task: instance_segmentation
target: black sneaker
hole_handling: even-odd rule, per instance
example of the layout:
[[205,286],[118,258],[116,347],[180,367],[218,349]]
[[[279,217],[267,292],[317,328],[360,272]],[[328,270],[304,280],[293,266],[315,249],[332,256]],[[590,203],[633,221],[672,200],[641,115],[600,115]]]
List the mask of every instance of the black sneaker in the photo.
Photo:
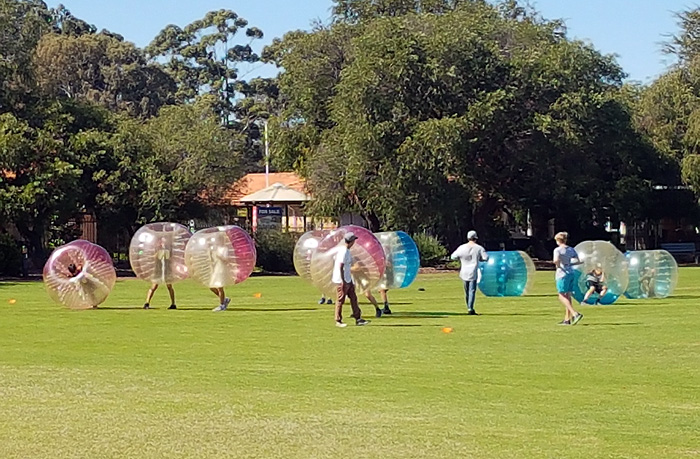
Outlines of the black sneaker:
[[563,320],[562,322],[558,323],[558,325],[571,325],[571,322],[567,320]]
[[469,309],[467,315],[480,315],[473,309]]
[[326,303],[326,299],[322,297],[318,302],[318,304],[322,305]]
[[572,324],[575,325],[583,318],[583,315],[579,313],[574,316],[572,320]]
[[171,304],[173,305],[170,305],[168,309],[172,310],[177,309],[177,308],[175,304]]
[[328,305],[334,304],[335,301],[333,299],[329,298],[328,300],[327,298],[326,304],[330,304]]
[[387,315],[391,315],[392,313],[388,305],[385,305],[383,310],[383,314]]
[[369,324],[370,322],[364,319],[357,319],[356,321],[356,325],[359,326],[363,326]]
[[375,317],[377,318],[381,318],[383,313],[382,309],[376,308],[375,313]]
[[150,309],[150,305],[147,303],[145,303],[143,307],[143,309]]

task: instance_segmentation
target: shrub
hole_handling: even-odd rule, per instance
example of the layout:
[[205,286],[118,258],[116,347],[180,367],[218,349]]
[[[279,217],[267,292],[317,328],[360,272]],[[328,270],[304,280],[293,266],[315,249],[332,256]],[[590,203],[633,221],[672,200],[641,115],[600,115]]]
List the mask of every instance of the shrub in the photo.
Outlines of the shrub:
[[442,263],[447,255],[447,249],[442,245],[437,237],[423,233],[419,233],[412,236],[418,248],[421,258],[421,266],[429,267]]
[[21,251],[17,242],[13,237],[8,234],[0,234],[0,274],[7,276],[17,276],[21,271],[21,266],[22,258]]
[[276,230],[259,230],[254,236],[256,244],[257,254],[257,266],[268,272],[294,272],[293,253],[297,238],[293,233],[289,233]]

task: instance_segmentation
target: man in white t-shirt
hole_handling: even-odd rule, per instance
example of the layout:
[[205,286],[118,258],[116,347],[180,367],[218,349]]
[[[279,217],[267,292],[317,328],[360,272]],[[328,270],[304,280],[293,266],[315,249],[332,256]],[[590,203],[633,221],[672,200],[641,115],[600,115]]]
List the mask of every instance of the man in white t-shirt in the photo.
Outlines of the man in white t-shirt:
[[353,232],[347,232],[344,237],[344,244],[339,247],[335,255],[332,282],[337,286],[337,299],[335,311],[335,316],[336,326],[342,328],[348,326],[342,320],[342,309],[345,302],[346,298],[350,298],[351,307],[353,312],[352,316],[356,321],[356,325],[360,326],[368,324],[368,321],[362,319],[354,284],[351,276],[352,258],[350,250],[358,238]]
[[469,242],[458,247],[451,256],[452,260],[460,259],[461,264],[460,277],[464,284],[465,294],[468,310],[468,315],[477,315],[474,307],[478,277],[479,261],[488,261],[488,255],[483,247],[477,244],[478,236],[476,231],[468,231],[468,238]]

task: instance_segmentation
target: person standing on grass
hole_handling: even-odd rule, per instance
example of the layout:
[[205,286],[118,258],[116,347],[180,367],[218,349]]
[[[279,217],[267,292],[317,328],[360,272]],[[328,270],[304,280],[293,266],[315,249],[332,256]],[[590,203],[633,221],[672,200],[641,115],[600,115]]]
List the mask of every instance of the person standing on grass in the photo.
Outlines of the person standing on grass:
[[335,311],[335,318],[336,326],[342,328],[348,326],[342,320],[342,309],[345,302],[346,298],[350,298],[351,307],[353,312],[352,317],[355,318],[356,325],[361,326],[368,324],[368,321],[362,319],[354,284],[351,275],[351,269],[353,261],[350,251],[358,237],[352,232],[347,232],[344,237],[344,245],[341,245],[336,252],[332,277],[332,282],[337,286],[337,299]]
[[[170,245],[165,237],[161,237],[159,249],[155,253],[155,261],[154,265],[155,269],[154,278],[159,280],[163,283],[165,283],[169,293],[171,304],[168,309],[172,310],[177,308],[175,302],[175,292],[172,283],[168,283],[164,281],[171,275],[171,267],[170,260],[171,256]],[[155,292],[159,286],[159,282],[153,282],[150,289],[148,290],[145,303],[142,309],[150,309],[150,304]]]
[[556,269],[556,284],[559,301],[565,306],[565,316],[563,321],[558,324],[563,325],[576,325],[584,316],[576,311],[573,307],[571,299],[576,280],[573,265],[581,264],[577,252],[572,248],[567,245],[568,239],[568,233],[564,232],[559,232],[555,237],[558,246],[554,251],[553,258]]
[[479,261],[488,261],[488,255],[483,247],[477,244],[478,236],[476,232],[472,230],[468,232],[468,243],[460,245],[452,254],[450,259],[455,260],[459,259],[461,264],[460,277],[464,284],[465,294],[465,298],[468,309],[468,315],[478,315],[474,308],[475,299],[478,280],[478,271]]
[[378,318],[382,317],[383,314],[390,315],[392,314],[389,304],[388,299],[388,289],[380,289],[379,292],[383,302],[384,308],[382,309],[380,308],[376,298],[374,296],[371,291],[366,292],[365,295],[366,297],[375,308],[375,316]]

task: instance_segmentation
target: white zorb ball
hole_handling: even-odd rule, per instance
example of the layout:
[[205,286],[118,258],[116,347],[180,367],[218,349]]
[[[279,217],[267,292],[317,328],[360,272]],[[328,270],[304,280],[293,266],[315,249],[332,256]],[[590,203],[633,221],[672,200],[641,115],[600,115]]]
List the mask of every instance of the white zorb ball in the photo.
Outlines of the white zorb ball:
[[314,230],[305,233],[299,238],[295,246],[293,256],[293,260],[296,272],[303,279],[311,283],[311,262],[313,254],[317,249],[321,240],[329,234],[330,234],[330,230]]
[[[573,294],[577,301],[582,302],[587,289],[586,280],[587,274],[598,266],[603,270],[605,278],[604,282],[608,289],[606,295],[599,299],[601,304],[613,304],[627,289],[629,281],[628,264],[626,257],[612,243],[605,241],[585,241],[574,247],[582,264],[575,266],[576,281]],[[589,300],[592,302],[599,298],[595,292]]]
[[138,278],[156,284],[172,284],[188,278],[188,271],[185,261],[185,248],[191,236],[190,232],[185,226],[175,223],[160,222],[148,224],[142,227],[136,232],[131,241],[129,251],[129,258],[132,269]]

